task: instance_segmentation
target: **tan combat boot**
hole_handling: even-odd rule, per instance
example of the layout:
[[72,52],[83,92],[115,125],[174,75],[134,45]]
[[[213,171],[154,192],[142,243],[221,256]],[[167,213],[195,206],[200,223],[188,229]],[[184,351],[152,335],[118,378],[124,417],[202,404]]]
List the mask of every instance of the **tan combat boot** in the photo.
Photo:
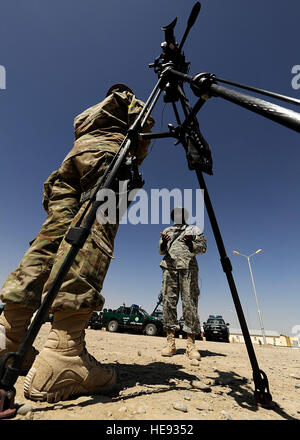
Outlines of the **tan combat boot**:
[[36,401],[46,401],[52,403],[67,399],[72,396],[95,394],[102,394],[112,390],[116,382],[116,373],[114,369],[104,367],[86,351],[84,339],[85,333],[85,328],[93,311],[84,309],[76,311],[72,310],[55,312],[51,330],[43,349],[35,361],[25,379],[24,386],[24,395],[29,399]]
[[167,344],[163,349],[161,352],[161,355],[164,356],[172,356],[176,354],[175,337],[175,330],[169,329],[167,331]]
[[[16,352],[20,343],[21,343],[24,337],[31,320],[31,318],[35,310],[34,308],[30,308],[18,303],[6,303],[3,311],[0,317],[0,358],[8,352]],[[33,363],[38,352],[33,346],[29,351],[22,366],[21,375],[26,375]],[[8,361],[10,364],[12,361]]]
[[186,353],[186,355],[190,358],[188,359],[193,359],[200,360],[201,358],[199,351],[195,349],[195,334],[191,334],[187,333]]

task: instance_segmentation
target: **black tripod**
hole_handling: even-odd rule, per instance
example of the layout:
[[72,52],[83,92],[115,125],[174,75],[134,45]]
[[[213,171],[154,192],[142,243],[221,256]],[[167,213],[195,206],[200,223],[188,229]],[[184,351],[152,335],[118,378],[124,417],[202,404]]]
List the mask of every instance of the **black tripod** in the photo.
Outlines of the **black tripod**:
[[[55,279],[19,347],[17,352],[4,355],[0,362],[0,418],[14,417],[16,410],[14,385],[20,374],[21,366],[43,323],[67,273],[71,266],[79,250],[83,246],[96,218],[97,211],[104,202],[97,200],[97,192],[102,189],[113,188],[128,158],[128,154],[139,136],[149,139],[173,137],[182,144],[186,152],[189,169],[195,170],[200,186],[204,191],[205,204],[219,252],[222,266],[227,278],[245,341],[252,368],[255,387],[254,395],[257,403],[270,408],[272,401],[266,374],[259,368],[232,274],[232,267],[226,251],[202,173],[212,174],[212,159],[209,147],[201,133],[195,116],[209,97],[218,96],[247,108],[279,123],[300,132],[300,114],[270,103],[218,85],[216,81],[227,82],[207,73],[194,76],[187,75],[189,64],[185,59],[182,48],[188,34],[198,15],[201,5],[197,1],[189,18],[187,27],[180,45],[176,43],[173,30],[177,19],[164,28],[166,41],[162,44],[163,52],[152,65],[159,78],[144,107],[139,116],[129,129],[125,138],[102,178],[93,192],[80,222],[70,230],[65,239],[71,245],[70,249],[57,274]],[[140,134],[162,91],[164,95],[164,101],[172,103],[178,126],[169,125],[169,132],[146,134]],[[245,88],[295,104],[300,104],[298,100],[269,92],[234,83],[230,84]],[[190,105],[183,89],[184,82],[189,83],[195,95],[199,98],[193,108]],[[133,183],[139,184],[141,179],[134,161],[129,165]],[[179,100],[186,119],[182,123],[176,104]]]
[[[217,81],[229,84],[288,102],[299,105],[300,101],[295,99],[267,91],[219,79],[215,75],[208,73],[201,73],[191,77],[187,73],[189,65],[185,60],[184,54],[181,50],[186,38],[198,15],[201,5],[197,1],[190,15],[185,33],[179,46],[174,38],[174,29],[177,19],[167,26],[162,28],[165,33],[165,42],[162,43],[163,53],[150,65],[164,82],[164,101],[172,103],[178,127],[169,126],[169,132],[146,134],[140,135],[144,138],[150,139],[157,138],[174,137],[182,144],[186,152],[189,169],[195,170],[200,187],[204,192],[204,199],[206,208],[218,249],[221,263],[227,279],[242,331],[252,368],[255,387],[254,393],[256,402],[265,407],[270,407],[272,402],[267,376],[259,367],[253,347],[233,276],[231,263],[227,255],[220,231],[202,172],[212,175],[212,158],[208,143],[204,139],[200,131],[196,116],[208,98],[214,96],[223,98],[264,116],[290,128],[300,132],[300,114],[251,96],[217,85]],[[183,83],[189,83],[194,94],[199,98],[194,107],[190,106],[183,89]],[[181,122],[176,102],[180,102],[185,118],[184,122]]]

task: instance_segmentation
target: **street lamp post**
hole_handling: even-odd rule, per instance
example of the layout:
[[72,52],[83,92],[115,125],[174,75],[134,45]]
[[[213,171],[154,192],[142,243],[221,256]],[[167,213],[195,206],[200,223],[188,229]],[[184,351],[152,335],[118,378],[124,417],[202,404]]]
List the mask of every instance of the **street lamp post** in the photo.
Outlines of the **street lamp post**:
[[258,313],[260,324],[261,329],[263,338],[263,341],[265,345],[267,344],[266,339],[263,322],[259,304],[253,275],[251,266],[250,261],[250,257],[263,251],[261,250],[263,249],[258,249],[257,251],[248,256],[242,254],[236,251],[233,251],[233,253],[244,257],[247,258],[250,272],[251,278],[252,283],[255,297],[257,306]]

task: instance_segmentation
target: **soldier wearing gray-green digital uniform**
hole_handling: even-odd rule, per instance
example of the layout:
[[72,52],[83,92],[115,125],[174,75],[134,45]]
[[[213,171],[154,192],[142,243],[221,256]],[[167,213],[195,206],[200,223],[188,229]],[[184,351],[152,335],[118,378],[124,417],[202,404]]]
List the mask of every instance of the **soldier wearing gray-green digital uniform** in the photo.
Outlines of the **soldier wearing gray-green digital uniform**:
[[200,292],[198,284],[198,264],[195,254],[206,253],[206,240],[204,235],[197,226],[185,224],[189,214],[186,210],[181,208],[176,208],[171,212],[171,217],[174,221],[174,225],[166,228],[161,234],[159,245],[159,251],[164,257],[160,264],[163,271],[162,284],[163,306],[163,319],[164,327],[167,333],[167,346],[162,350],[162,355],[167,356],[171,356],[176,353],[175,338],[175,330],[179,328],[177,321],[177,306],[179,298],[179,294],[181,294],[182,305],[184,324],[183,330],[187,333],[187,355],[191,358],[200,359],[200,355],[195,349],[195,335],[200,333],[200,325],[198,313],[198,300]]
[[[8,351],[15,351],[24,336],[32,315],[37,309],[52,283],[71,246],[64,239],[69,229],[77,224],[88,202],[79,203],[83,193],[87,194],[104,173],[126,135],[128,129],[136,119],[144,105],[143,101],[138,100],[130,88],[123,84],[116,84],[110,88],[104,101],[89,108],[74,119],[75,139],[73,147],[58,169],[51,174],[44,184],[43,204],[48,216],[16,270],[9,275],[2,288],[1,299],[6,304],[5,309],[0,318],[0,326],[4,326],[6,347],[0,351],[0,357]],[[101,293],[103,282],[113,255],[114,240],[119,224],[99,224],[96,219],[90,234],[65,278],[51,308],[54,318],[48,339],[42,351],[36,358],[24,382],[24,395],[33,400],[57,401],[74,395],[104,392],[116,383],[116,374],[114,370],[102,367],[86,350],[84,340],[84,329],[94,309],[101,310],[104,304],[104,298]],[[139,165],[147,155],[149,143],[139,139],[130,154],[136,156]],[[32,349],[23,365],[25,372],[30,367],[37,353]],[[149,132],[155,121],[150,116],[143,130]]]

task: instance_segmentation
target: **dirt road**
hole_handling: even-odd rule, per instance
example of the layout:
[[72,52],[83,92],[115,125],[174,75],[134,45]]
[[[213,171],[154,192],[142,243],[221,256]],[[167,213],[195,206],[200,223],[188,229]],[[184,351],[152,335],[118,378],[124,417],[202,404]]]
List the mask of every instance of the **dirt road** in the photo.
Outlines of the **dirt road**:
[[[110,333],[105,331],[86,329],[87,349],[102,363],[115,365],[118,371],[120,382],[119,394],[111,397],[99,396],[84,396],[54,404],[33,402],[26,400],[23,394],[24,377],[19,377],[16,386],[16,402],[21,405],[15,419],[44,420],[220,420],[285,420],[300,419],[300,349],[255,346],[255,350],[260,367],[268,376],[272,396],[275,404],[271,411],[254,405],[252,371],[244,344],[231,344],[215,342],[195,341],[202,357],[198,365],[192,365],[190,360],[185,356],[185,339],[176,339],[177,355],[171,358],[164,358],[159,354],[165,343],[165,338],[122,333]],[[46,323],[42,327],[34,345],[40,351],[48,333],[51,324]]]

